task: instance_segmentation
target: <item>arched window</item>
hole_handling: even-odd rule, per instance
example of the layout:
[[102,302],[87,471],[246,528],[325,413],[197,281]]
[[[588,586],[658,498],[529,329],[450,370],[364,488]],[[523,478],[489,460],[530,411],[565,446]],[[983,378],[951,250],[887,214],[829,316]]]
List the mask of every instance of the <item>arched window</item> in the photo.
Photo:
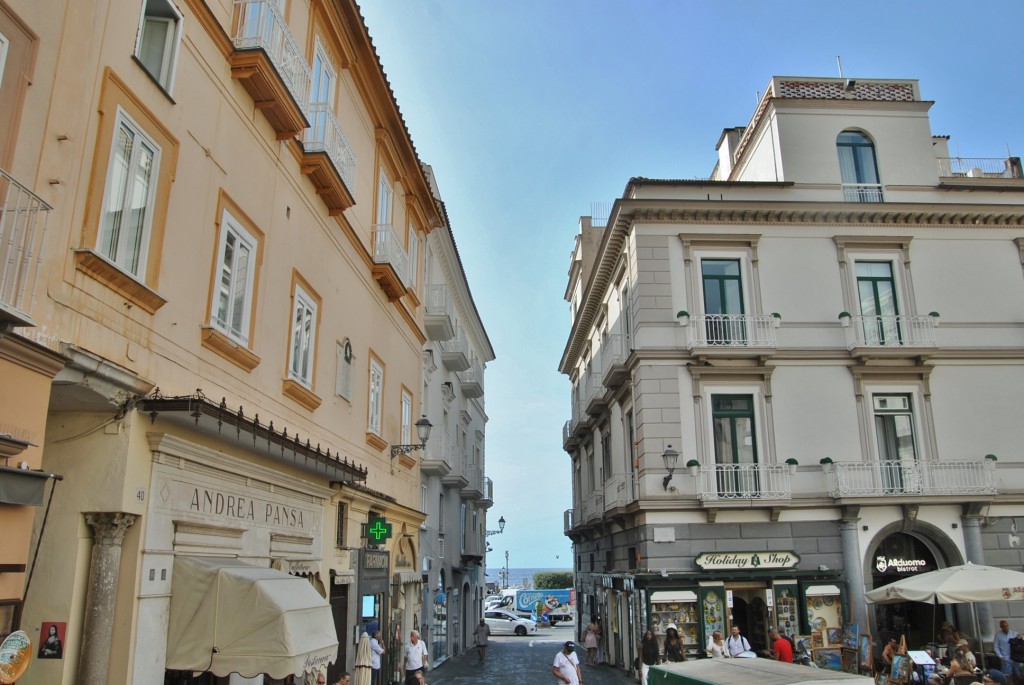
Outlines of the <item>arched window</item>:
[[854,131],[844,131],[837,138],[837,149],[845,201],[852,202],[882,202],[882,194],[873,142],[865,134]]

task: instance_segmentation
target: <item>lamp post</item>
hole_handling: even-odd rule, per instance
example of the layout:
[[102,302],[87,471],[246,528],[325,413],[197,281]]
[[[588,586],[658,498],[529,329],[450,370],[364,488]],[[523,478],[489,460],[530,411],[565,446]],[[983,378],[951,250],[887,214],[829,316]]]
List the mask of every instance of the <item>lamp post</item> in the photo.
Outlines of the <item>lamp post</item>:
[[502,533],[506,523],[505,518],[504,520],[503,515],[498,521],[498,530],[493,530],[485,531],[485,536],[489,537],[493,535]]
[[392,445],[390,452],[391,457],[393,458],[399,455],[406,455],[413,451],[424,449],[430,434],[432,426],[430,422],[425,416],[421,416],[421,419],[415,422],[417,436],[420,440],[420,444],[416,445]]
[[505,554],[505,561],[504,580],[505,580],[504,584],[503,589],[507,589],[509,582],[509,553],[506,549]]
[[667,491],[669,482],[672,480],[674,469],[679,457],[679,453],[671,448],[673,447],[669,444],[662,455],[668,474],[663,480],[663,488]]

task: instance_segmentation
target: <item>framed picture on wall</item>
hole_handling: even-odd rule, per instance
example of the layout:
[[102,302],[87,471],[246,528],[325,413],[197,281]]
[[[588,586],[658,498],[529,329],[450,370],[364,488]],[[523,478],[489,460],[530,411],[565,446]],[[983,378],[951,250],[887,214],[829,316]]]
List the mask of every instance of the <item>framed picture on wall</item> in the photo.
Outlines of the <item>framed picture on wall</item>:
[[827,645],[839,647],[843,645],[843,628],[827,628]]

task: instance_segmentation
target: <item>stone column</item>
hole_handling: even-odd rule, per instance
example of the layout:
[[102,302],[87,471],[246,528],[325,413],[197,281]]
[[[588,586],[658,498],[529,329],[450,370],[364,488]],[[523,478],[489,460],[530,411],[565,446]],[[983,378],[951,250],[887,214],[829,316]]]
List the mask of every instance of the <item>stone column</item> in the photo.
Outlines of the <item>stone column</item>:
[[84,618],[82,646],[79,664],[77,685],[106,685],[110,658],[116,594],[118,583],[122,544],[126,531],[136,521],[137,515],[117,512],[91,512],[85,514],[86,522],[93,529],[94,543],[91,555],[89,582]]
[[[981,537],[981,525],[983,521],[983,517],[971,511],[963,513],[961,518],[963,530],[965,553],[966,561],[981,565],[985,563],[983,545]],[[994,629],[991,608],[989,602],[976,602],[975,607],[977,615],[979,633],[977,637],[992,640],[994,636]]]
[[845,507],[839,525],[843,558],[843,568],[848,594],[849,615],[844,617],[845,622],[862,624],[865,617],[866,607],[864,593],[863,561],[860,554],[859,539],[857,528],[859,520],[859,508],[853,507]]

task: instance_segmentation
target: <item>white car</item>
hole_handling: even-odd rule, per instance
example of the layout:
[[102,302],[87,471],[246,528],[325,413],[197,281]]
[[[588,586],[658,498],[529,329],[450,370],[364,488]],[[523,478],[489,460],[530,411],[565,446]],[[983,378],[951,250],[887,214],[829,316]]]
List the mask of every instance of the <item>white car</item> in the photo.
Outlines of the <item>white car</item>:
[[484,612],[484,619],[492,634],[496,635],[503,634],[522,636],[537,632],[537,627],[534,621],[517,616],[505,610],[489,610]]

